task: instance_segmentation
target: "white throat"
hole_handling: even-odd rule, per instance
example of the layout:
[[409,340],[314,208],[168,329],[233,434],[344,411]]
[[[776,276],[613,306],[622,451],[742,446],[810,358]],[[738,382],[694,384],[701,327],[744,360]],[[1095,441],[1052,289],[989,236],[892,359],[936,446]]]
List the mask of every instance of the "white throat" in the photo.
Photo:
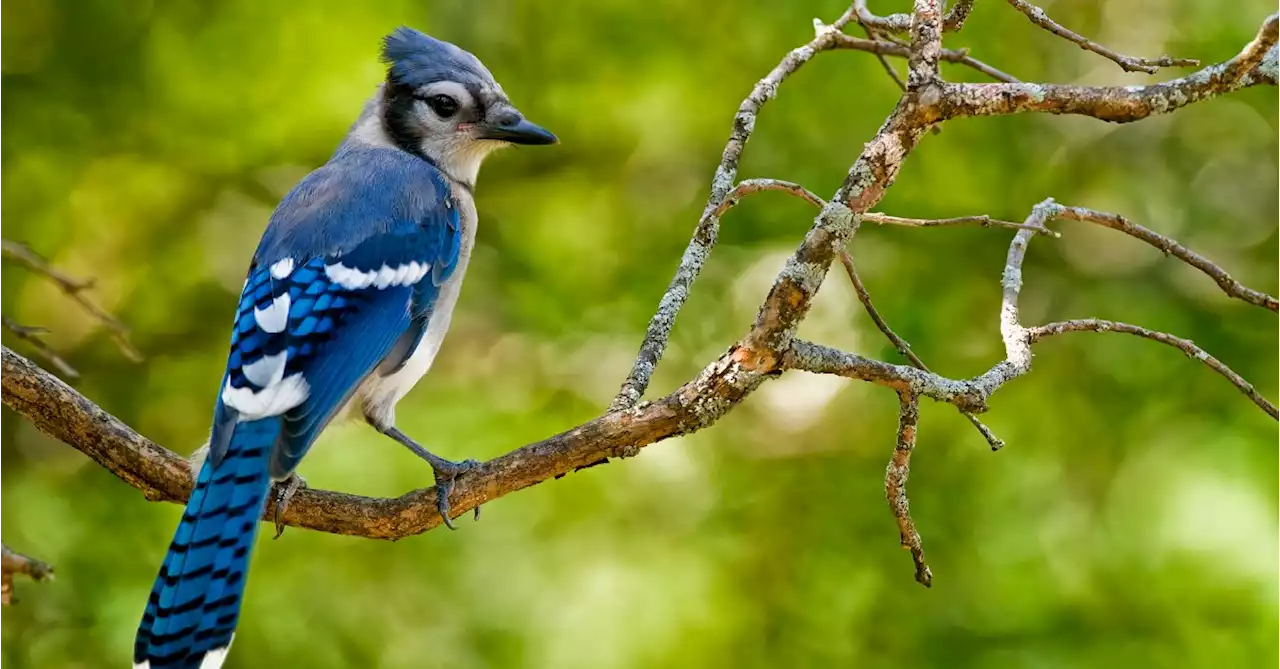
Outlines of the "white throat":
[[460,182],[469,189],[474,188],[482,163],[487,156],[495,150],[503,147],[506,143],[490,140],[478,140],[467,138],[452,147],[448,147],[434,156],[428,150],[423,152],[432,157],[446,174],[455,180]]

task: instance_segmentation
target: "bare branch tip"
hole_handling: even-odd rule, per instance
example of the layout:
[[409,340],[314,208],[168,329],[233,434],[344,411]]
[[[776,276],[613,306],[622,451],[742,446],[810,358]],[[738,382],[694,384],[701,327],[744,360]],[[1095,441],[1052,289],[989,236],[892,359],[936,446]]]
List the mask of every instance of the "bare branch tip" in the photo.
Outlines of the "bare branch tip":
[[39,560],[13,551],[6,545],[0,544],[0,549],[3,553],[0,557],[0,604],[9,605],[15,602],[13,595],[13,575],[24,575],[37,582],[54,580],[54,571],[53,567]]
[[886,468],[885,485],[886,498],[899,529],[901,545],[911,553],[915,567],[916,580],[927,587],[932,585],[932,573],[925,560],[921,538],[910,515],[910,502],[905,488],[910,472],[910,460],[917,438],[919,411],[919,396],[909,391],[899,391],[900,410],[897,440],[893,454]]
[[1065,27],[1051,19],[1043,9],[1024,0],[1008,0],[1010,5],[1026,16],[1032,23],[1053,34],[1074,43],[1081,49],[1092,52],[1110,60],[1127,72],[1141,72],[1154,75],[1161,68],[1199,66],[1199,60],[1183,58],[1174,58],[1166,55],[1158,58],[1148,58],[1129,56],[1117,52]]

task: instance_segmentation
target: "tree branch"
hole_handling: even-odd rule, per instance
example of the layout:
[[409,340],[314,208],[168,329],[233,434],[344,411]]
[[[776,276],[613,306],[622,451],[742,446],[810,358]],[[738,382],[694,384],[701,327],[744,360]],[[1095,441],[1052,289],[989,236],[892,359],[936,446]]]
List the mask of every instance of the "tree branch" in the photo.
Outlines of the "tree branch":
[[[1109,120],[1133,120],[1246,86],[1275,82],[1275,25],[1232,60],[1167,84],[1127,89],[1018,84],[946,84],[938,72],[942,32],[961,26],[973,3],[958,1],[944,19],[938,0],[916,0],[914,10],[902,29],[895,15],[867,23],[877,29],[910,33],[908,90],[851,166],[842,184],[828,202],[793,183],[763,179],[735,183],[741,154],[762,106],[775,96],[779,85],[818,52],[838,47],[847,37],[838,31],[856,15],[862,21],[866,3],[856,1],[833,26],[820,26],[813,41],[789,53],[741,104],[696,230],[649,326],[634,365],[608,413],[569,430],[516,449],[458,477],[451,504],[455,517],[510,493],[612,457],[632,455],[645,445],[710,426],[767,380],[789,369],[835,374],[893,388],[901,399],[899,440],[885,486],[905,542],[912,551],[922,583],[930,578],[905,502],[906,465],[914,442],[919,397],[928,397],[972,414],[985,412],[989,397],[1008,381],[1030,371],[1032,342],[1063,330],[1094,329],[1071,321],[1028,329],[1019,322],[1018,304],[1026,245],[1053,217],[1077,215],[1050,200],[1040,203],[1016,229],[1002,280],[1001,331],[1006,357],[974,379],[953,380],[916,367],[886,363],[795,339],[795,333],[835,258],[843,251],[863,220],[897,218],[868,214],[895,180],[903,162],[929,129],[949,118],[1030,110],[1091,114]],[[822,206],[813,224],[770,288],[750,331],[693,379],[652,403],[639,401],[664,350],[674,320],[715,243],[721,216],[747,193],[778,189]],[[147,439],[23,357],[3,347],[3,402],[42,431],[75,447],[153,500],[184,501],[192,481],[186,460]],[[373,538],[394,539],[420,533],[441,524],[433,487],[386,500],[312,489],[300,489],[283,516],[286,525]],[[1275,299],[1219,278],[1227,274],[1183,247],[1160,246],[1164,237],[1134,226],[1116,228],[1163,249],[1214,278],[1232,296],[1265,306]],[[1108,216],[1078,209],[1082,218],[1107,226]],[[1243,380],[1222,365],[1218,371],[1244,389]],[[1274,407],[1255,393],[1251,397],[1274,417]],[[977,223],[998,224],[984,217],[966,217]],[[266,518],[274,515],[273,502],[267,503]]]
[[17,603],[13,596],[13,576],[18,575],[24,575],[36,581],[54,580],[54,571],[51,566],[41,561],[13,551],[6,545],[0,544],[0,593],[0,605],[8,605]]
[[1190,75],[1164,83],[1147,86],[1118,87],[1114,86],[1093,87],[1066,85],[1019,83],[984,84],[952,83],[944,85],[937,108],[922,113],[931,121],[976,116],[1004,115],[1031,111],[1044,113],[1084,115],[1115,123],[1133,122],[1153,115],[1169,113],[1193,103],[1255,85],[1276,85],[1277,73],[1277,15],[1271,15],[1264,23],[1257,36],[1240,54],[1228,61],[1204,68]]
[[[1231,382],[1274,419],[1280,419],[1275,406],[1258,394],[1253,386],[1225,365],[1188,341],[1166,333],[1147,330],[1136,326],[1092,319],[1056,323],[1029,329],[1020,324],[1018,301],[1023,282],[1022,267],[1027,246],[1034,234],[1030,229],[1017,232],[1010,245],[1002,278],[1002,301],[1000,315],[1000,329],[1006,352],[1006,360],[975,380],[974,384],[988,395],[1010,380],[1030,371],[1032,359],[1030,347],[1034,341],[1062,332],[1087,330],[1124,332],[1146,337],[1181,349],[1188,355],[1205,363]],[[1050,197],[1035,206],[1025,223],[1030,227],[1042,226],[1055,217],[1087,216],[1091,219],[1114,220],[1121,218],[1113,215],[1059,205]],[[1197,265],[1188,259],[1188,264]]]
[[782,82],[820,52],[834,48],[842,34],[838,29],[851,18],[847,11],[832,27],[816,30],[816,36],[808,43],[789,52],[767,76],[759,81],[741,104],[734,118],[732,131],[712,180],[710,196],[674,276],[647,327],[643,341],[632,368],[609,409],[615,411],[634,407],[644,394],[654,370],[664,351],[676,317],[686,301],[693,283],[699,274],[718,238],[719,217],[716,213],[734,185],[742,152],[754,129],[756,117],[767,102],[775,97]]

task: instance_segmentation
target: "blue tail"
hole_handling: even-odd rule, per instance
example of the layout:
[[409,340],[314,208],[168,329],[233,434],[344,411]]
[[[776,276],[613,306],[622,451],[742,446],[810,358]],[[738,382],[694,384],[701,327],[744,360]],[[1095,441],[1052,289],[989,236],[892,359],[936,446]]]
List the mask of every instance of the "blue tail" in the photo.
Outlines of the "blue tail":
[[266,462],[282,428],[278,417],[236,424],[225,454],[216,464],[211,454],[203,465],[181,521],[154,584],[135,640],[134,665],[148,669],[196,669],[221,666],[231,642],[239,614],[249,561],[266,495],[271,485]]

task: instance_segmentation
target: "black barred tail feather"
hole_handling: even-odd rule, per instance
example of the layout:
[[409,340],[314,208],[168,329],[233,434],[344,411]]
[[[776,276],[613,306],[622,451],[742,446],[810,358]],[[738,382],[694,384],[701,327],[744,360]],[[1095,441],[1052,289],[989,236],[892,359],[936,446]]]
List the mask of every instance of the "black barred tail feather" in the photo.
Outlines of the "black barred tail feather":
[[182,519],[152,589],[135,642],[134,668],[157,669],[214,669],[221,666],[230,646],[239,614],[249,561],[265,499],[271,484],[267,471],[268,456],[281,431],[281,422],[277,417],[237,424],[225,454],[217,463],[210,456],[202,467]]

